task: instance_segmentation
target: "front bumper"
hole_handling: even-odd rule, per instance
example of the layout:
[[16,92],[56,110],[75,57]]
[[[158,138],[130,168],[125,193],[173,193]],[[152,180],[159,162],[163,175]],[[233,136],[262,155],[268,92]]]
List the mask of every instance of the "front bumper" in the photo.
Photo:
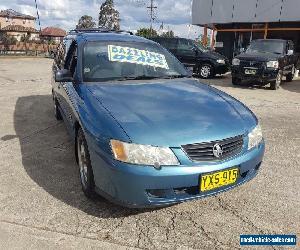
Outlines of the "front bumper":
[[264,68],[257,68],[256,71],[257,73],[254,75],[249,75],[245,74],[245,71],[247,67],[236,66],[232,66],[232,73],[231,71],[232,77],[234,77],[239,79],[243,82],[249,82],[257,84],[265,84],[276,80],[279,71],[278,69]]
[[[165,206],[208,196],[231,189],[244,183],[255,177],[261,164],[263,158],[265,146],[262,142],[258,147],[226,161],[202,164],[201,163],[190,166],[183,165],[163,167],[159,170],[149,166],[139,166],[127,164],[113,160],[105,160],[96,152],[90,151],[93,168],[96,187],[98,193],[115,203],[128,207],[135,207],[140,208]],[[201,193],[199,188],[200,176],[202,174],[223,170],[233,167],[239,167],[240,173],[236,183],[232,185],[225,186],[214,190]]]
[[230,65],[226,63],[227,64],[215,64],[214,67],[214,73],[217,74],[225,74],[230,71]]

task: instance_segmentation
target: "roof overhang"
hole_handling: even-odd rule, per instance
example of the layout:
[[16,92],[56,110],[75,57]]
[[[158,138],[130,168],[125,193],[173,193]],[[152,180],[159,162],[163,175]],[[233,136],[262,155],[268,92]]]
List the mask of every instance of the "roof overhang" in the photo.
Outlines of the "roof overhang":
[[240,23],[256,23],[279,22],[293,22],[300,21],[299,0],[290,0],[286,1],[270,0],[259,1],[255,0],[193,0],[192,9],[192,24],[202,26],[206,26],[213,29],[213,24]]

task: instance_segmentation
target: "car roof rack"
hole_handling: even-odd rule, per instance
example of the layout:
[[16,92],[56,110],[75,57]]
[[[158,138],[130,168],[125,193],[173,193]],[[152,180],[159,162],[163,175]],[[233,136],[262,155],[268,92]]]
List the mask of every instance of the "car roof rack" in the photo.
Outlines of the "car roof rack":
[[110,29],[103,27],[99,27],[101,28],[77,28],[69,31],[69,34],[88,33],[126,33],[132,35],[134,34],[130,31],[122,30],[116,30]]

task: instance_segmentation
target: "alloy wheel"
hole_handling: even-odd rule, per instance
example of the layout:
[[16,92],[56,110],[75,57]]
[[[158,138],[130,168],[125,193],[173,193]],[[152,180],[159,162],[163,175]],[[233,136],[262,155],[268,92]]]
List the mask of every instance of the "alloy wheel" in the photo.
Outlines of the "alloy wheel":
[[208,78],[211,74],[211,67],[207,65],[205,65],[201,67],[200,71],[200,75],[204,78]]
[[88,183],[88,171],[87,160],[85,148],[83,143],[82,140],[78,140],[77,147],[78,157],[78,161],[80,173],[80,177],[82,185],[85,187],[87,187]]

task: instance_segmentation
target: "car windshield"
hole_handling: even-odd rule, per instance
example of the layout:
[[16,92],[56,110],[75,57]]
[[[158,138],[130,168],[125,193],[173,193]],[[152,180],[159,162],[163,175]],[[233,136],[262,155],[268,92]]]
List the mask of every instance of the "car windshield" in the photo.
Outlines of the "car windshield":
[[284,43],[279,41],[253,41],[247,50],[247,52],[255,52],[270,53],[279,54],[283,54],[284,50]]
[[209,50],[203,46],[203,45],[198,42],[194,42],[195,46],[201,51],[203,52],[207,52]]
[[84,81],[89,82],[106,81],[119,80],[117,81],[130,80],[135,80],[161,78],[173,78],[188,77],[189,74],[182,64],[171,54],[164,49],[159,45],[150,43],[126,42],[111,41],[107,42],[88,42],[85,46],[83,56],[83,71]]

